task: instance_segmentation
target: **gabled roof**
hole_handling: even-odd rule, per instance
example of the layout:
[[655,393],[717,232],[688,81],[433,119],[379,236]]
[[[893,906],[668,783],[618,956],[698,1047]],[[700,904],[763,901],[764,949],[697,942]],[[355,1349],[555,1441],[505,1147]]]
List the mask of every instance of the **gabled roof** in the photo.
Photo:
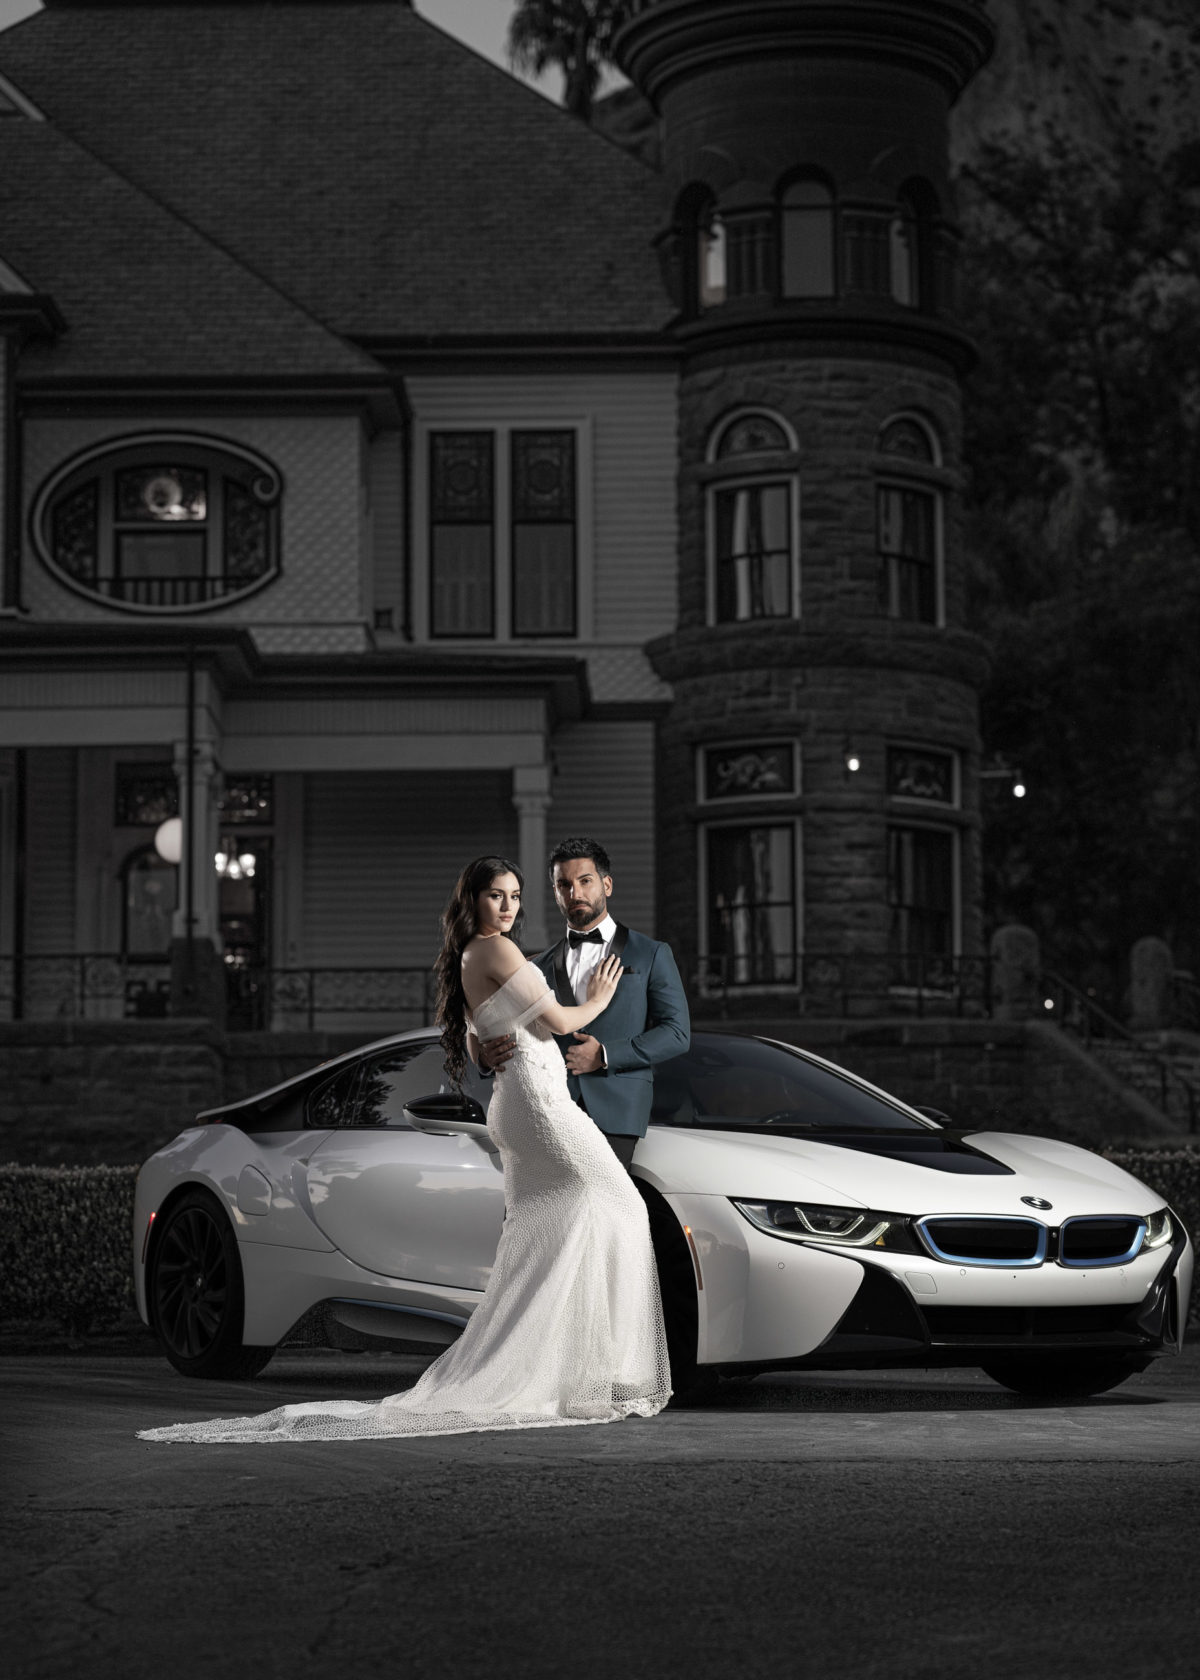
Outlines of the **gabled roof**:
[[22,375],[109,379],[254,377],[382,382],[382,370],[369,356],[344,342],[184,222],[55,129],[51,123],[11,118],[0,119],[0,256],[35,293],[50,294],[67,326],[56,338],[31,340],[22,353]]
[[400,0],[317,0],[310,4],[64,4],[60,2],[0,35],[0,67],[57,126],[186,216],[339,334],[400,340],[656,334],[670,312],[650,245],[661,217],[658,178],[623,151],[427,22]]

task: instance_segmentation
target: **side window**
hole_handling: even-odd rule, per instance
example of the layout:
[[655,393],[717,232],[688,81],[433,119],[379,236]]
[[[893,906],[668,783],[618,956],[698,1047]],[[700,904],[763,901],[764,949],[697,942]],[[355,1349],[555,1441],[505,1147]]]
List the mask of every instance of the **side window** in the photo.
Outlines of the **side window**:
[[401,1109],[409,1094],[426,1094],[406,1087],[404,1097],[397,1102],[393,1096],[393,1087],[410,1064],[435,1060],[440,1070],[441,1049],[431,1050],[427,1042],[417,1041],[399,1046],[386,1054],[340,1068],[309,1094],[305,1111],[305,1126],[314,1129],[341,1129],[384,1125],[405,1126]]
[[444,1064],[444,1053],[440,1044],[403,1045],[362,1065],[360,1083],[355,1094],[355,1126],[412,1129],[402,1110],[408,1101],[452,1089]]

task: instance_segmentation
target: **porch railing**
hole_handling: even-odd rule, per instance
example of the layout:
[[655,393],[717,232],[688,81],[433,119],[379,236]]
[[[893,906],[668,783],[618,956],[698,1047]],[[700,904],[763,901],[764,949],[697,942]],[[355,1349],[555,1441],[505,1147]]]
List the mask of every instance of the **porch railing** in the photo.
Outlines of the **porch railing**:
[[360,1026],[386,1034],[432,1023],[435,997],[434,975],[429,967],[308,967],[270,969],[245,967],[227,968],[227,1024],[230,1030],[314,1030],[319,1027]]
[[165,1018],[170,1011],[170,964],[165,960],[146,961],[111,953],[69,953],[0,956],[0,1018],[27,1020]]

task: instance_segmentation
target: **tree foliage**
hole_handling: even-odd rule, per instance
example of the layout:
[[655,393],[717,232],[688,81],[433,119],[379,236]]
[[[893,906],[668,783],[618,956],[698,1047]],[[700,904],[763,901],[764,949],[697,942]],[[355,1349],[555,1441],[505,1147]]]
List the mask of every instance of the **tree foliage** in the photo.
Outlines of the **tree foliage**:
[[965,173],[968,321],[981,347],[981,361],[965,392],[974,622],[992,642],[996,662],[984,703],[985,745],[1023,767],[1030,792],[1025,802],[991,799],[985,835],[990,918],[1030,922],[1067,971],[1115,994],[1128,947],[1144,933],[1166,937],[1187,966],[1200,959],[1200,905],[1194,873],[1200,830],[1200,659],[1200,149],[1181,144],[1153,169],[1137,146],[1104,160],[1058,134],[1026,146],[992,144]]
[[551,67],[561,70],[564,78],[563,102],[567,110],[586,122],[590,117],[592,105],[606,68],[612,64],[611,47],[614,35],[631,9],[626,0],[518,0],[509,24],[508,45],[511,64],[538,77]]

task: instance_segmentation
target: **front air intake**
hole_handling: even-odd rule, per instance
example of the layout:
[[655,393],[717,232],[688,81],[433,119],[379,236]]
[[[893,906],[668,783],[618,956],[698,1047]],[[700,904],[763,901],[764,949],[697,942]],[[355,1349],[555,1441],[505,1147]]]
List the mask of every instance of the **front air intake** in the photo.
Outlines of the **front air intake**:
[[1088,1216],[1065,1220],[1061,1228],[1059,1258],[1063,1266],[1079,1268],[1119,1265],[1133,1259],[1140,1250],[1146,1230],[1145,1221],[1135,1216]]
[[1047,1255],[1048,1229],[1037,1220],[1015,1217],[960,1216],[932,1216],[917,1221],[915,1228],[921,1240],[933,1257],[944,1262],[978,1266],[1027,1267],[1040,1265]]

